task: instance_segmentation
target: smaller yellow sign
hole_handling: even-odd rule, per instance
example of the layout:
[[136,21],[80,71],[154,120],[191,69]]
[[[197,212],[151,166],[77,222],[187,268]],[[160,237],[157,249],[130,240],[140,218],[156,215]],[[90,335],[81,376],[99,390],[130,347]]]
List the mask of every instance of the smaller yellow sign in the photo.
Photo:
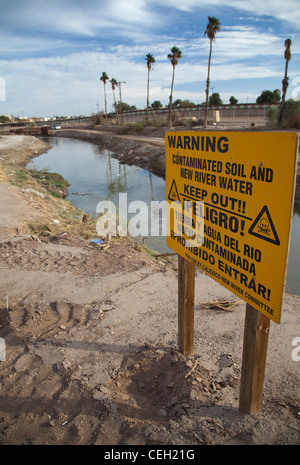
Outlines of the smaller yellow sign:
[[297,133],[279,132],[243,132],[233,131],[227,132],[211,131],[199,132],[166,132],[166,196],[168,204],[167,215],[168,226],[167,241],[168,246],[180,255],[193,263],[225,287],[279,324],[284,288],[293,204],[297,156]]

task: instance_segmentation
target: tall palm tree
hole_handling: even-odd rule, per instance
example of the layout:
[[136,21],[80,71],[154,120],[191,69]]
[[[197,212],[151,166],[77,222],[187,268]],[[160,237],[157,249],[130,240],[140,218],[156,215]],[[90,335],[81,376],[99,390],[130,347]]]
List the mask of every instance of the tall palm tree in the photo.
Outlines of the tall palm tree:
[[280,109],[280,114],[279,121],[282,121],[283,113],[284,109],[286,92],[287,92],[288,82],[289,79],[287,75],[288,69],[288,64],[291,58],[291,52],[290,50],[292,42],[290,39],[286,39],[284,43],[285,48],[284,57],[286,61],[285,66],[285,73],[284,78],[282,81],[282,99]]
[[208,66],[207,84],[206,87],[206,99],[205,118],[205,122],[204,124],[207,128],[208,109],[209,97],[210,69],[212,50],[212,43],[215,39],[216,33],[218,31],[220,31],[220,22],[217,18],[208,16],[209,23],[208,21],[207,27],[204,33],[209,38],[210,42],[210,48]]
[[115,97],[115,88],[118,84],[118,81],[116,79],[112,78],[110,81],[110,82],[112,86],[113,96],[114,100],[114,104],[117,115],[117,122],[119,126],[119,119],[118,108]]
[[147,89],[147,106],[146,121],[148,124],[149,101],[149,88],[150,72],[153,68],[153,63],[155,63],[155,58],[151,55],[153,54],[148,53],[145,59],[147,63],[148,72]]
[[105,108],[105,116],[107,122],[107,107],[106,90],[106,81],[110,79],[109,78],[106,73],[107,72],[102,72],[102,77],[101,75],[100,80],[103,82],[104,86],[104,92]]
[[175,45],[171,50],[171,54],[168,54],[167,57],[170,60],[173,67],[172,81],[171,86],[171,91],[169,99],[170,99],[169,108],[169,127],[172,127],[172,117],[171,119],[172,108],[173,88],[174,82],[175,68],[178,63],[178,61],[182,56],[182,52]]

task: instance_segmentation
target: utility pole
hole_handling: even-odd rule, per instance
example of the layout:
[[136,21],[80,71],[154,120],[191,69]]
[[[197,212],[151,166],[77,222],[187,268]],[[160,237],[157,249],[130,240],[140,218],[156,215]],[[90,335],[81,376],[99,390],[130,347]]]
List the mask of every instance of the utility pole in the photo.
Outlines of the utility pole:
[[123,112],[122,109],[122,103],[121,88],[121,84],[126,84],[126,82],[124,81],[119,81],[118,84],[119,88],[120,102],[120,117],[121,125],[123,124],[122,113]]

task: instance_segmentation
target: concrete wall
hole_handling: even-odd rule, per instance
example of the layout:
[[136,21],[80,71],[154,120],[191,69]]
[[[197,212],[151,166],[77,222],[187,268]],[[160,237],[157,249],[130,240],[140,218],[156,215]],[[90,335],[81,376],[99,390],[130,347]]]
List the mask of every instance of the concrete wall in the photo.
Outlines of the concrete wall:
[[[209,107],[209,112],[208,117],[210,121],[222,124],[243,124],[251,123],[263,125],[267,123],[267,115],[269,108],[273,105],[245,104],[243,105],[224,105],[217,107]],[[173,120],[185,118],[185,119],[192,118],[198,121],[200,120],[204,120],[205,112],[204,106],[197,106],[189,108],[183,108],[173,109],[172,114],[172,118]],[[145,120],[146,116],[146,110],[136,110],[138,111],[125,112],[122,116],[123,124],[130,123],[134,123]],[[162,108],[157,110],[149,109],[149,121],[166,121],[168,118],[168,108]],[[108,115],[108,119],[113,120],[115,119],[114,115]]]
[[[249,124],[265,125],[267,121],[267,115],[269,108],[274,105],[243,104],[239,105],[226,105],[210,107],[208,116],[209,120],[218,124],[228,124],[232,125]],[[204,106],[196,106],[189,108],[181,108],[173,109],[172,114],[172,120],[175,124],[177,120],[193,118],[196,122],[204,121],[205,114],[205,110]],[[122,124],[135,123],[146,120],[146,110],[135,110],[137,111],[124,112],[122,116]],[[149,120],[156,123],[168,121],[168,108],[162,108],[155,110],[149,108]],[[85,123],[90,123],[90,117],[77,118],[64,120],[59,120],[60,124],[73,125]],[[28,122],[7,123],[0,125],[1,129],[12,127],[29,126]],[[117,124],[116,114],[108,114],[108,123]],[[43,122],[36,122],[37,127],[46,124]],[[59,121],[48,121],[49,126],[53,123],[57,124]]]

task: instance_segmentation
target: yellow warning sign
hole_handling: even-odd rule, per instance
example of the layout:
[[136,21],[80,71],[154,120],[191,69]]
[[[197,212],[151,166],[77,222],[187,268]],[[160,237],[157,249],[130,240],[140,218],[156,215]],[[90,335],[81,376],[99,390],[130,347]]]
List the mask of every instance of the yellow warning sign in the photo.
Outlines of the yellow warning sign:
[[166,196],[168,204],[167,215],[168,228],[167,241],[168,246],[181,256],[192,262],[214,279],[277,323],[279,323],[283,296],[289,243],[297,160],[297,134],[290,132],[225,132],[211,131],[199,132],[166,132]]

